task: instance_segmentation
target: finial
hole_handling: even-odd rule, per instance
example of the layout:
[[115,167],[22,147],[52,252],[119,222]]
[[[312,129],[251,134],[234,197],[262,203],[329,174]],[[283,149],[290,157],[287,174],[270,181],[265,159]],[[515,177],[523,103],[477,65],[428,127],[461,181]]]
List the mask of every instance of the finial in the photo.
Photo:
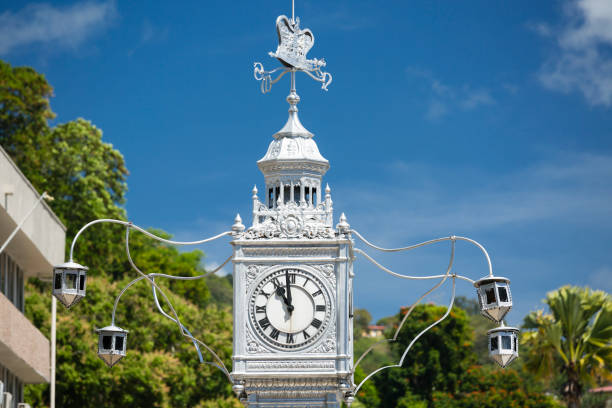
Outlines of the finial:
[[253,199],[257,199],[258,190],[255,184],[252,190],[253,197],[252,197]]
[[238,213],[235,218],[234,223],[232,226],[232,231],[234,232],[234,236],[235,235],[244,231],[245,230],[245,226],[242,224],[242,220],[239,214],[240,213]]
[[342,213],[340,217],[339,222],[336,227],[339,233],[348,233],[350,229],[350,225],[347,221],[347,219],[344,213]]
[[328,183],[326,183],[326,186],[325,191],[326,195],[331,193],[331,189]]

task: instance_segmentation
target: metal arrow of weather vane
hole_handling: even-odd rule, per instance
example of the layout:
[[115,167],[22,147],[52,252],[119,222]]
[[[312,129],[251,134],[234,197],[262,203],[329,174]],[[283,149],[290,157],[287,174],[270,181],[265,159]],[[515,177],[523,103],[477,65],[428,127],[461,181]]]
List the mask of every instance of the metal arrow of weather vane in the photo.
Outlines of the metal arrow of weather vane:
[[[307,59],[307,54],[314,44],[314,36],[311,29],[300,29],[300,20],[292,15],[291,19],[284,15],[277,17],[276,24],[279,43],[276,52],[269,52],[270,57],[277,58],[283,66],[267,71],[265,70],[262,63],[258,62],[254,62],[254,75],[256,80],[261,81],[261,90],[264,94],[270,91],[273,85],[281,79],[288,72],[292,72],[292,89],[294,89],[294,78],[295,72],[299,71],[303,72],[318,82],[322,83],[322,89],[327,91],[327,88],[332,81],[332,75],[320,69],[326,66],[325,59]],[[272,75],[276,75],[275,79]]]

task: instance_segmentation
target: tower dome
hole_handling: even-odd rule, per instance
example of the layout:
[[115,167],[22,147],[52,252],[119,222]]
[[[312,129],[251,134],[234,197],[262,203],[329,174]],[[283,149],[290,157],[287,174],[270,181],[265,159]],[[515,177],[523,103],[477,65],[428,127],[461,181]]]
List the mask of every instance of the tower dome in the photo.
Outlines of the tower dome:
[[257,163],[265,178],[265,201],[259,201],[256,188],[254,189],[253,226],[247,230],[245,236],[252,238],[328,238],[334,237],[332,204],[330,191],[328,186],[323,197],[322,192],[322,178],[329,168],[329,162],[320,153],[311,133],[299,121],[297,105],[301,101],[295,90],[294,72],[292,72],[292,86],[287,100],[290,106],[288,120],[281,130],[275,133],[266,153]]

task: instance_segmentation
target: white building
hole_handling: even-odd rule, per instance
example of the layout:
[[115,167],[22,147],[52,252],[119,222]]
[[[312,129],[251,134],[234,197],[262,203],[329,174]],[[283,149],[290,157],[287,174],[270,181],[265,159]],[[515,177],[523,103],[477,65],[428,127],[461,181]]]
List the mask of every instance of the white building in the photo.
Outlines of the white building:
[[[24,282],[31,277],[49,278],[53,265],[64,262],[65,242],[65,227],[43,200],[35,207],[40,195],[4,150],[0,146],[0,247],[4,244],[18,225],[28,216],[22,227],[0,255],[0,378],[3,388],[2,400],[10,403],[1,408],[16,408],[19,402],[23,402],[23,384],[50,382],[50,342],[24,315]],[[32,213],[27,216],[34,206]]]

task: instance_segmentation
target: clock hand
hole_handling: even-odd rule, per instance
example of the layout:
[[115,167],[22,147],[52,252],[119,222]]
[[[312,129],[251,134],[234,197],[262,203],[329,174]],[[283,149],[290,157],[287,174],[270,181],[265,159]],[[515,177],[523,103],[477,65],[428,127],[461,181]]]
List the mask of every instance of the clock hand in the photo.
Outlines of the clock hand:
[[289,303],[288,306],[291,306],[291,310],[293,310],[292,301],[291,289],[290,282],[289,272],[287,269],[285,273],[286,283],[286,287],[287,299]]
[[291,314],[294,309],[294,307],[285,295],[285,288],[279,286],[274,282],[272,282],[275,287],[275,292],[278,296],[282,297],[283,301],[287,307],[288,310],[290,314]]

